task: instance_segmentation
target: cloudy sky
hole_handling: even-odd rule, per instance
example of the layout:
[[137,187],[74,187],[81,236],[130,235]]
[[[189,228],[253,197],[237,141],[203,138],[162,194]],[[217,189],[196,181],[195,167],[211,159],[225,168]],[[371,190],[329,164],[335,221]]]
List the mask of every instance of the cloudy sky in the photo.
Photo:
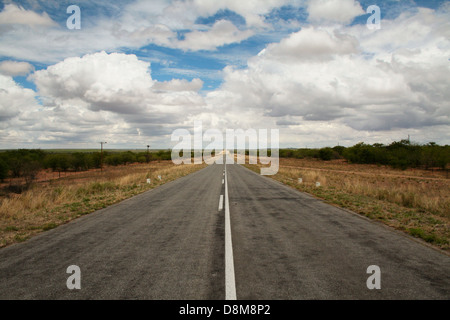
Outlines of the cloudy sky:
[[[7,0],[0,3],[0,148],[97,148],[100,141],[107,141],[109,148],[166,148],[172,147],[171,134],[176,129],[193,129],[195,121],[202,121],[204,129],[279,129],[281,147],[317,147],[341,145],[350,146],[362,141],[369,143],[390,143],[410,136],[414,142],[450,144],[450,2],[434,0],[195,0],[59,1]],[[376,4],[381,10],[381,29],[367,28],[367,21],[372,14],[366,8]],[[76,4],[81,12],[80,29],[68,29],[67,22],[73,13],[66,8]]]

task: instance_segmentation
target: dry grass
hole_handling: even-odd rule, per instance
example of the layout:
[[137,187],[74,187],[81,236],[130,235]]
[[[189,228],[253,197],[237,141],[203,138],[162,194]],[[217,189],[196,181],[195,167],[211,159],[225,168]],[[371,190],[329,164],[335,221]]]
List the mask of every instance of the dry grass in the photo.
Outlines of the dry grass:
[[[419,170],[400,171],[385,167],[362,165],[353,165],[340,161],[332,161],[328,162],[312,160],[280,159],[280,170],[273,178],[301,191],[310,193],[332,204],[344,207],[420,238],[446,251],[450,251],[450,180],[438,173]],[[254,170],[259,170],[256,166],[245,165]],[[320,182],[321,186],[316,188],[316,182]],[[297,178],[302,178],[303,182],[299,183]]]
[[[103,172],[96,170],[82,173],[55,180],[35,184],[32,188],[21,194],[11,194],[0,198],[0,248],[12,243],[22,241],[38,233],[55,227],[78,217],[108,206],[153,188],[160,185],[191,173],[205,167],[205,165],[188,165],[176,166],[170,161],[162,161],[149,164],[134,165],[106,168]],[[151,184],[147,184],[147,178],[151,178]]]

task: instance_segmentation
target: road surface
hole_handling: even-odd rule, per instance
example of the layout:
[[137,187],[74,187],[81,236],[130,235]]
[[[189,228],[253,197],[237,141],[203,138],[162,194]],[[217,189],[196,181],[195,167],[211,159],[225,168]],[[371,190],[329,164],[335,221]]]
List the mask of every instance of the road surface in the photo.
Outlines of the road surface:
[[[267,177],[261,176],[239,165],[220,165],[216,164],[112,206],[80,218],[21,243],[0,249],[0,299],[143,299],[186,300],[261,299],[267,300],[342,299],[450,299],[450,257],[398,232],[352,213],[326,204],[319,200],[285,186]],[[81,289],[69,290],[65,282],[72,274],[66,272],[70,265],[79,266]],[[373,265],[379,266],[381,289],[369,289],[367,268]]]

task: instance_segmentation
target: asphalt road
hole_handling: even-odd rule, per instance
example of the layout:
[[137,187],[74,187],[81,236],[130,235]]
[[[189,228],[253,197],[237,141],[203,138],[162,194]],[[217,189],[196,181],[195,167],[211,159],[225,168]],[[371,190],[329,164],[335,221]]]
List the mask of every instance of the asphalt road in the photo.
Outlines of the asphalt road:
[[[212,165],[197,172],[39,235],[25,242],[0,249],[0,299],[144,299],[221,300],[234,294],[239,299],[450,299],[450,257],[389,228],[296,191],[268,178],[254,173],[238,165],[227,165],[224,176],[224,165]],[[81,289],[68,290],[65,282],[70,275],[65,271],[69,265],[77,265],[81,271]],[[369,276],[366,269],[373,264],[380,267],[381,289],[368,289],[366,282]],[[225,244],[230,241],[232,252],[225,252]]]

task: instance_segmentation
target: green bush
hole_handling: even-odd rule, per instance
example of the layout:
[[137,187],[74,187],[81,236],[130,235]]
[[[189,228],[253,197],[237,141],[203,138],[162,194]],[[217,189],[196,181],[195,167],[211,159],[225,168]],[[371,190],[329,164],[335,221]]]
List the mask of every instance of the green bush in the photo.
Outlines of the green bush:
[[[34,168],[37,166],[43,166],[43,162],[45,158],[45,154],[42,150],[36,149],[31,150],[23,149],[7,151],[2,154],[2,157],[10,170],[13,177],[22,177],[26,174],[29,174],[32,167]],[[30,165],[31,162],[34,165]]]
[[122,164],[124,164],[136,162],[136,158],[135,154],[130,151],[126,151],[128,152],[121,153],[122,160]]
[[123,164],[123,159],[120,154],[112,154],[104,157],[104,163],[109,164],[107,165],[117,166],[121,164]]
[[329,148],[323,148],[319,150],[319,158],[322,160],[328,161],[333,159],[334,153],[333,149]]
[[78,152],[71,155],[70,161],[70,165],[73,170],[78,171],[84,171],[89,169],[93,167],[93,162],[92,157],[89,156],[89,154],[85,153]]
[[51,168],[54,172],[58,171],[59,172],[63,171],[64,172],[68,171],[71,165],[69,155],[65,154],[48,154],[44,162],[44,167],[47,168]]
[[156,153],[156,158],[159,160],[171,160],[171,150],[161,150]]
[[329,160],[343,158],[352,163],[365,164],[389,165],[395,168],[402,169],[422,167],[426,169],[438,167],[445,170],[450,162],[450,146],[440,146],[432,142],[425,145],[421,145],[412,143],[408,140],[400,140],[387,145],[376,143],[372,145],[363,143],[362,142],[350,147],[337,146],[332,148],[310,149],[279,149],[279,156],[282,158],[318,158],[324,160]]
[[9,168],[7,164],[4,160],[0,158],[0,181],[3,181],[8,176]]

